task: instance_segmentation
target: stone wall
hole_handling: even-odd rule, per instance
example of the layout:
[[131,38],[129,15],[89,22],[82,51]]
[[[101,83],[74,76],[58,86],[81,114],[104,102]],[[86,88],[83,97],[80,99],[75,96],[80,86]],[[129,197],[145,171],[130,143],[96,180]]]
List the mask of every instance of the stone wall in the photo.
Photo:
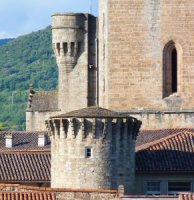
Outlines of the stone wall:
[[108,39],[107,41],[108,32],[108,28],[109,24],[106,22],[108,21],[107,16],[108,15],[107,8],[107,0],[99,0],[99,28],[98,32],[99,36],[99,52],[98,56],[99,66],[99,78],[98,82],[99,90],[99,105],[106,107],[107,103],[106,93],[107,81],[108,81],[107,76],[108,78],[107,69],[108,49],[108,43],[107,45]]
[[[194,25],[193,21],[194,17],[194,1],[179,0],[181,1],[173,0],[169,1],[165,0],[127,0],[123,1],[113,0],[100,0],[100,11],[99,15],[100,19],[99,35],[100,43],[100,90],[100,106],[119,111],[142,110],[169,110],[176,109],[166,102],[172,98],[178,110],[194,108],[194,80],[193,76],[194,72],[194,57],[192,56],[194,47]],[[178,93],[168,97],[167,101],[163,94],[165,85],[162,85],[166,75],[164,66],[165,62],[164,51],[165,47],[169,42],[173,42],[177,48],[178,60],[178,67],[177,71],[178,83]],[[174,95],[178,98],[174,100]]]
[[105,192],[103,193],[99,191],[100,192],[95,191],[97,192],[86,192],[82,191],[84,192],[61,192],[57,193],[56,198],[58,200],[111,200],[117,196],[116,193],[112,192],[113,193],[107,192],[107,193]]
[[194,126],[194,112],[192,111],[187,111],[178,112],[174,111],[164,112],[157,112],[149,111],[147,112],[135,112],[137,113],[130,112],[129,114],[142,121],[143,122],[141,128],[143,130],[148,130],[166,129],[186,128],[193,128]]
[[55,114],[59,114],[59,112],[47,112],[31,111],[27,111],[26,114],[26,131],[46,131],[45,119],[46,120],[47,120],[52,116],[57,115]]

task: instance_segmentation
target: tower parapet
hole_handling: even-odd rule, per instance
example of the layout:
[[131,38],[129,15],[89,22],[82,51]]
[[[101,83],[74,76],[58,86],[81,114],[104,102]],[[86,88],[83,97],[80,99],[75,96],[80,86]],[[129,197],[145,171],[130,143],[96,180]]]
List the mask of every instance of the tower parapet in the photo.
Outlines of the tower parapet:
[[84,49],[84,45],[85,23],[86,17],[82,14],[74,14],[70,13],[62,14],[58,13],[60,14],[54,14],[52,17],[52,31],[53,49],[56,57],[57,63],[59,67],[62,65],[64,69],[65,72],[67,73],[71,72],[77,63],[77,60],[81,53]]
[[135,142],[141,123],[141,122],[132,117],[97,107],[90,107],[81,110],[70,112],[66,114],[54,117],[47,121],[47,125],[52,141],[52,148],[51,179],[52,187],[75,188],[104,189],[117,189],[119,185],[124,185],[127,192],[130,193],[133,187],[134,173],[134,160]]

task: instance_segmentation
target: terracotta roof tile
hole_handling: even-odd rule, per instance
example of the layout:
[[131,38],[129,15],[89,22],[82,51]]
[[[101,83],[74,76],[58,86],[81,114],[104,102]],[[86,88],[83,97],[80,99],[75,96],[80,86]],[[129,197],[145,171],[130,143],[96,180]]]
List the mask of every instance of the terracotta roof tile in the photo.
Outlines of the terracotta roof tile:
[[3,200],[56,200],[56,196],[54,192],[17,192],[11,191],[13,192],[6,191],[2,191],[4,192],[0,192],[0,199]]
[[138,135],[136,143],[137,146],[139,146],[143,144],[152,142],[165,137],[173,134],[179,133],[185,131],[194,132],[194,129],[191,129],[185,128],[183,129],[168,129],[152,130],[141,130]]
[[[136,158],[136,171],[139,173],[165,173],[182,172],[187,173],[194,172],[194,134],[193,130],[180,130],[163,138],[150,142],[146,144],[140,145],[137,147]],[[157,134],[157,131],[154,132]]]
[[[139,134],[144,137],[142,141],[147,141],[146,145],[141,142],[137,149],[136,156],[136,171],[139,173],[155,173],[180,172],[187,173],[194,172],[194,130],[192,129],[166,129],[168,130],[151,131],[151,133],[147,131]],[[24,149],[21,147],[22,151],[18,151],[20,148],[11,149],[4,151],[0,151],[0,182],[15,181],[50,181],[50,146],[46,149],[42,149],[38,152],[29,151],[30,148],[35,150],[34,145],[29,145],[28,152],[23,152]],[[28,133],[24,132],[13,132],[17,135],[23,134],[25,138]],[[146,134],[149,136],[146,139]],[[1,145],[1,139],[0,141],[0,147]],[[37,132],[36,135],[37,138]]]
[[0,187],[6,188],[10,188],[15,190],[13,191],[26,191],[43,192],[52,192],[52,194],[55,194],[57,192],[73,192],[77,193],[81,192],[88,193],[113,193],[117,194],[118,190],[104,189],[90,189],[84,188],[86,189],[70,188],[58,188],[44,187],[40,187],[28,185],[12,184],[0,183]]
[[51,156],[49,152],[10,152],[2,153],[1,151],[0,156],[0,182],[12,182],[17,181],[15,182],[31,181],[42,182],[46,182],[50,181],[50,162]]
[[194,200],[194,193],[183,193],[179,194],[179,196],[178,200]]

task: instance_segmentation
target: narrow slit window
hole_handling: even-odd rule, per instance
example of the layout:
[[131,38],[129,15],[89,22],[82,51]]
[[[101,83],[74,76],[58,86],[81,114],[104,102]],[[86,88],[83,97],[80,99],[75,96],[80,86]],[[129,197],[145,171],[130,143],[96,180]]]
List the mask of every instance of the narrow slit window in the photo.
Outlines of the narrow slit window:
[[73,42],[71,42],[71,56],[74,56],[75,52],[75,43]]
[[57,50],[59,57],[60,55],[60,43],[57,43]]
[[92,148],[90,147],[86,147],[85,150],[85,157],[87,158],[91,158],[92,156]]
[[68,51],[68,44],[67,43],[63,43],[63,47],[64,55],[66,55]]

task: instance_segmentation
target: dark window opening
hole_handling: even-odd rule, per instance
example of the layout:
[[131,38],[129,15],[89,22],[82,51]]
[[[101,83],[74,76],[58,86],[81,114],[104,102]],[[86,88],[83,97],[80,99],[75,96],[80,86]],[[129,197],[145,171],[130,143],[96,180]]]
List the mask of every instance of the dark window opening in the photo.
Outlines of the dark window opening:
[[92,148],[90,147],[86,147],[85,150],[85,157],[87,158],[91,158],[92,156]]
[[181,69],[182,57],[182,49],[180,45],[178,44],[176,44],[172,41],[171,41],[165,45],[163,52],[163,98],[167,97],[173,94],[174,93],[181,92],[179,91],[180,87],[180,78],[179,74]]
[[70,45],[71,49],[71,56],[74,56],[75,50],[75,43],[73,42],[71,42],[71,47]]
[[63,43],[63,47],[64,55],[66,55],[68,51],[68,44],[67,43]]
[[174,48],[172,52],[172,58],[171,63],[172,61],[171,65],[172,63],[172,87],[171,85],[172,89],[172,93],[176,93],[177,91],[177,52],[175,48]]
[[57,50],[59,57],[60,55],[60,43],[57,43]]
[[168,182],[168,194],[173,194],[173,195],[178,193],[179,192],[190,192],[191,190],[191,182],[179,182],[175,181],[177,182]]

